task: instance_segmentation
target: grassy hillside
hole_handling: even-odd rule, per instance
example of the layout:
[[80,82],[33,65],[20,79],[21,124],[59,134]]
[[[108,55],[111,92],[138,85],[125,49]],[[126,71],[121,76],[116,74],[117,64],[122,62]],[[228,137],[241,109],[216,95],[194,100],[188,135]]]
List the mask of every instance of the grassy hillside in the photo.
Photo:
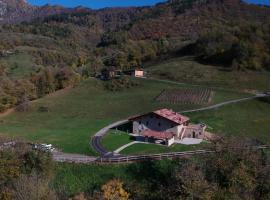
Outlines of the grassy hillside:
[[270,90],[270,81],[269,83],[270,72],[266,71],[229,71],[221,67],[214,66],[201,64],[195,61],[193,57],[181,57],[164,61],[158,64],[155,64],[147,68],[150,76],[156,77],[164,79],[173,80],[179,82],[190,83],[208,86],[213,87],[221,87],[236,90],[256,91],[257,90],[261,91]]
[[251,101],[243,102],[226,106],[217,110],[207,111],[189,114],[187,115],[195,122],[203,122],[209,125],[209,131],[215,133],[220,134],[226,136],[238,136],[251,138],[258,139],[262,142],[266,144],[270,144],[270,125],[269,127],[270,119],[270,103],[257,100],[253,100]]
[[[106,125],[116,121],[139,113],[143,113],[164,107],[171,108],[178,111],[199,107],[199,105],[172,105],[155,102],[154,99],[163,89],[182,87],[191,87],[183,85],[165,83],[157,81],[138,79],[139,86],[119,92],[111,92],[104,89],[104,83],[93,79],[89,79],[70,91],[63,92],[57,95],[53,95],[39,100],[32,104],[32,108],[29,112],[21,113],[14,113],[7,117],[1,119],[0,133],[5,135],[25,138],[32,141],[51,143],[57,147],[67,152],[82,153],[95,155],[94,151],[90,149],[89,142],[92,135]],[[249,95],[244,93],[237,93],[222,91],[216,91],[213,103],[217,103],[225,100],[243,97]],[[44,106],[48,108],[50,112],[40,112],[39,108]]]

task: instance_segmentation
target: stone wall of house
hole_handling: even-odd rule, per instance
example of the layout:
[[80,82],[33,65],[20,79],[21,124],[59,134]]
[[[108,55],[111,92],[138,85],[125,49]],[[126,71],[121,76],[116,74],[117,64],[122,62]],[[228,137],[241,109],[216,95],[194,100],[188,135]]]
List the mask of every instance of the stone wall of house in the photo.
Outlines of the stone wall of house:
[[143,132],[144,130],[148,130],[148,129],[161,132],[171,132],[175,134],[179,137],[179,135],[181,132],[183,128],[183,125],[181,125],[177,126],[176,124],[154,114],[149,114],[151,115],[146,115],[141,117],[137,119],[133,122],[133,133],[135,134],[139,134]]
[[200,125],[191,125],[187,127],[185,131],[183,139],[184,138],[193,138],[204,139],[205,137],[205,131],[206,127],[200,127]]

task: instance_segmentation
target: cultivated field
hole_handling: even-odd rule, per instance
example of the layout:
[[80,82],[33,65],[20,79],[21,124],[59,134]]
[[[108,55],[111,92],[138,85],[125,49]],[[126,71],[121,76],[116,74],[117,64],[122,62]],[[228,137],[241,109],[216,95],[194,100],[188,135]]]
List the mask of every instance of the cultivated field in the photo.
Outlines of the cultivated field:
[[156,99],[156,101],[161,102],[165,102],[173,104],[196,104],[200,105],[209,104],[212,100],[214,93],[211,89],[205,88],[180,88],[182,89],[164,90]]

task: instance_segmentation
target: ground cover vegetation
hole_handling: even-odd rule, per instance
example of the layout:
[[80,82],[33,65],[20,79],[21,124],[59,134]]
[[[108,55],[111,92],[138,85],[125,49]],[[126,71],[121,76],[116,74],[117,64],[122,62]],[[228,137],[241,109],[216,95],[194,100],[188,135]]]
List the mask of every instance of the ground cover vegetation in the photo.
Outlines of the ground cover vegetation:
[[269,117],[270,113],[269,102],[265,102],[260,100],[251,100],[253,101],[242,102],[238,104],[227,105],[227,106],[214,110],[205,111],[194,113],[186,114],[191,118],[193,122],[200,122],[202,121],[208,125],[208,131],[221,135],[226,136],[238,135],[243,137],[247,137],[257,139],[265,144],[269,144],[270,140],[269,139]]
[[229,89],[239,91],[239,90],[253,93],[258,92],[262,92],[270,90],[269,77],[269,72],[265,71],[240,71],[224,69],[224,67],[219,67],[211,65],[207,65],[199,63],[195,60],[194,56],[186,56],[179,58],[173,58],[157,63],[153,63],[147,68],[148,74],[151,77],[173,81],[185,83],[190,83],[203,86],[212,87],[220,87]]

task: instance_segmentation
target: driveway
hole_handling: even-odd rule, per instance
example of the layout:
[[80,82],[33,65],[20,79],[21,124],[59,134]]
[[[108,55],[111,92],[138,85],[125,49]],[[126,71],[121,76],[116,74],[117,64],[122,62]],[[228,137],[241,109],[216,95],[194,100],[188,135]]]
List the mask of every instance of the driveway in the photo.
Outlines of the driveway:
[[53,160],[57,162],[61,162],[74,163],[88,164],[93,163],[97,160],[97,157],[87,156],[88,155],[74,154],[66,153],[55,151],[56,152],[52,152]]
[[129,122],[128,118],[123,120],[120,120],[107,126],[103,128],[95,134],[92,138],[90,143],[93,148],[102,156],[105,157],[109,157],[113,156],[113,153],[106,150],[101,144],[102,137],[107,134],[109,130],[116,127],[124,124]]

